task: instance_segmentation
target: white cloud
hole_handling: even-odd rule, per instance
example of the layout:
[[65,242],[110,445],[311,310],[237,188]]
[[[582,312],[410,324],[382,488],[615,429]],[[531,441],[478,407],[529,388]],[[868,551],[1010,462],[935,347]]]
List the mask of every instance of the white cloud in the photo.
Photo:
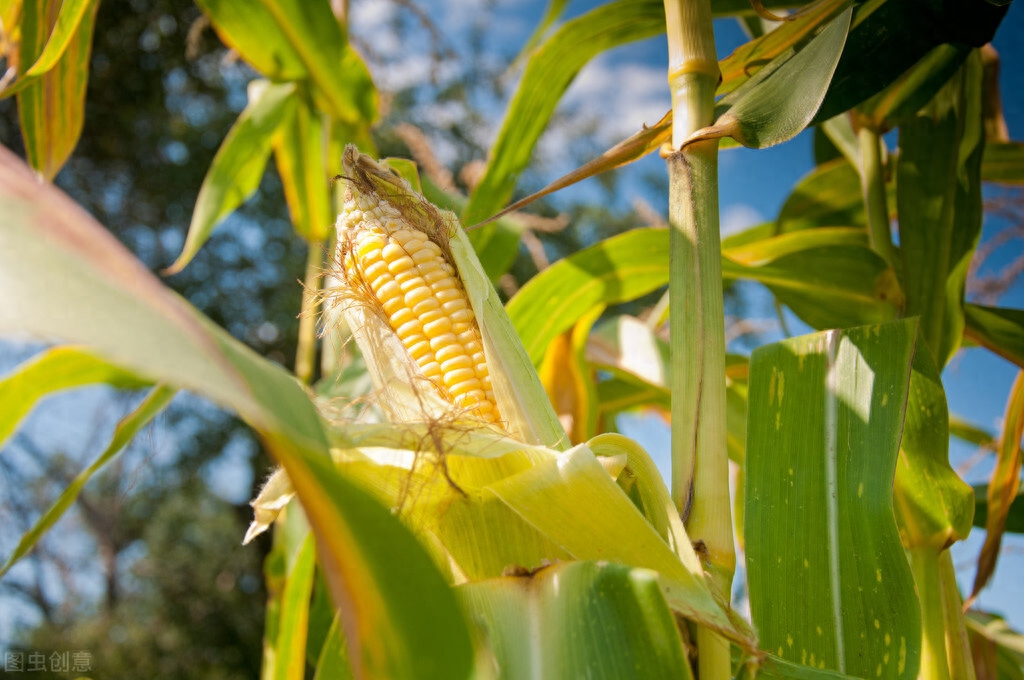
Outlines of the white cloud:
[[750,227],[764,222],[765,218],[756,209],[751,206],[746,204],[739,203],[726,206],[723,211],[720,220],[722,237],[730,236]]
[[638,62],[611,63],[611,59],[605,54],[585,66],[571,85],[564,98],[564,102],[577,107],[584,116],[601,118],[601,133],[617,140],[628,136],[641,129],[642,125],[656,123],[669,109],[671,104],[666,72],[665,68],[645,65]]

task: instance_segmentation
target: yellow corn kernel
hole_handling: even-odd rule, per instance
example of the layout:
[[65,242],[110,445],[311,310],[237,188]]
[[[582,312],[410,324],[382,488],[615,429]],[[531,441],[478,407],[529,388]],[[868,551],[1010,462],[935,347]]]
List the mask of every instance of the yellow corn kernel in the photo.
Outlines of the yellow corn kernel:
[[349,210],[347,222],[349,246],[343,260],[349,278],[364,282],[375,297],[393,329],[423,374],[446,399],[480,419],[496,423],[500,418],[483,353],[482,340],[466,295],[442,249],[424,233],[410,227],[393,215],[375,214],[386,210],[370,204]]

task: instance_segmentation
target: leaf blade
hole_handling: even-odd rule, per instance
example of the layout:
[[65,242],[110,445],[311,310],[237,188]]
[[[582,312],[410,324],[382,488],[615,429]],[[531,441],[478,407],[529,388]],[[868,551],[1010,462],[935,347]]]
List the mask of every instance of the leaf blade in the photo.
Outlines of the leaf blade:
[[292,83],[274,84],[263,81],[254,81],[249,88],[249,103],[232,127],[215,156],[201,187],[182,252],[165,273],[172,274],[181,271],[192,259],[209,237],[218,224],[222,221],[255,192],[263,175],[275,133],[295,116],[295,87]]
[[6,442],[24,416],[28,414],[36,402],[48,395],[58,391],[102,382],[116,388],[133,389],[151,384],[135,375],[101,359],[80,348],[72,347],[58,347],[50,349],[18,367],[0,381],[0,448]]
[[[909,320],[868,327],[803,336],[757,349],[751,359],[747,440],[745,534],[752,615],[763,646],[784,659],[863,677],[916,677],[920,641],[920,615],[910,571],[893,517],[891,495],[917,322]],[[861,627],[842,623],[862,621],[874,633],[867,640],[860,638]],[[870,535],[852,529],[871,526]]]
[[106,448],[86,469],[79,473],[51,506],[21,538],[11,555],[0,568],[0,577],[7,573],[21,558],[28,554],[45,533],[57,522],[68,508],[75,502],[88,481],[122,450],[170,401],[176,391],[163,385],[158,385],[133,411],[118,422],[113,437]]

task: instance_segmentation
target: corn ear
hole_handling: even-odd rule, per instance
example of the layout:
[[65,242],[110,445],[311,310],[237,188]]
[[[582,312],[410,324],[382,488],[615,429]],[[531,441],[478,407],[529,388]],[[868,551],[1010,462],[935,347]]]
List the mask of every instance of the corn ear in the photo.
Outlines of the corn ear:
[[[334,269],[325,278],[325,319],[328,324],[343,319],[363,355],[380,407],[392,425],[383,427],[349,422],[332,429],[333,454],[412,472],[416,466],[416,451],[440,445],[446,453],[489,459],[516,451],[534,463],[568,449],[570,445],[532,364],[455,214],[433,206],[385,163],[375,161],[349,145],[343,154],[345,204],[337,220],[338,248]],[[478,399],[455,400],[451,387],[458,384],[437,379],[435,370],[417,362],[383,305],[394,296],[376,294],[388,281],[377,282],[365,269],[375,263],[357,264],[363,208],[382,207],[394,224],[379,230],[391,234],[400,230],[422,234],[426,249],[439,253],[464,294],[482,350],[490,388],[482,391],[494,408],[480,407]],[[294,494],[285,472],[277,469],[253,502],[255,518],[245,537],[245,543],[267,529]],[[622,467],[609,460],[602,460],[614,478]],[[417,246],[406,253],[410,258],[422,248]],[[471,365],[478,364],[470,352]]]
[[[393,422],[452,421],[495,423],[519,441],[565,450],[569,442],[549,403],[534,368],[454,213],[434,207],[385,163],[380,163],[348,146],[344,154],[345,203],[337,221],[339,251],[337,258],[344,287],[332,292],[362,352],[379,396],[378,403]],[[438,284],[430,282],[426,269],[442,278],[450,274],[467,299],[465,314],[453,295],[438,300],[441,307],[455,307],[460,315],[456,320],[436,318],[438,305],[426,297],[438,294]],[[451,379],[436,354],[449,348],[450,336],[458,337],[470,351],[451,361],[460,376]],[[480,386],[463,387],[469,374]],[[442,325],[441,336],[432,334],[432,325]],[[410,273],[415,263],[423,280]],[[392,278],[379,279],[377,275],[386,270]],[[433,315],[423,322],[424,309]],[[475,351],[477,338],[482,352]]]

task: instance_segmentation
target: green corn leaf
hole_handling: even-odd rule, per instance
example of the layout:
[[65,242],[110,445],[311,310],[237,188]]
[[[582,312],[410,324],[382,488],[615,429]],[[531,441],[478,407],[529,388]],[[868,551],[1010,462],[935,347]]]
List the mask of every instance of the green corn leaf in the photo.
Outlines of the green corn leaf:
[[351,668],[349,663],[342,631],[340,616],[336,616],[331,625],[317,661],[314,680],[353,680]]
[[275,134],[286,124],[290,127],[295,116],[296,102],[296,88],[292,83],[276,84],[258,80],[249,85],[249,104],[232,127],[213,160],[199,193],[182,253],[166,272],[175,274],[187,265],[206,241],[216,226],[256,191],[265,169]]
[[[20,125],[28,161],[45,180],[52,180],[63,166],[76,145],[84,124],[84,108],[93,30],[98,3],[93,1],[82,6],[67,6],[68,14],[53,11],[59,0],[26,0],[22,5],[20,64],[33,64],[39,60],[45,68],[26,80],[17,96]],[[52,52],[46,39],[56,40]],[[62,115],[52,115],[57,110]]]
[[543,16],[524,45],[516,61],[526,58],[531,54],[534,49],[542,40],[550,27],[555,24],[562,14],[569,3],[568,0],[548,0]]
[[284,465],[317,537],[318,552],[335,604],[345,613],[346,637],[352,644],[351,658],[357,673],[369,678],[467,678],[472,664],[472,649],[466,623],[450,589],[425,550],[396,518],[362,487],[338,472],[327,455],[327,442],[319,416],[303,387],[279,366],[257,356],[169,291],[81,208],[52,186],[38,183],[30,170],[9,152],[0,147],[0,333],[20,332],[80,343],[140,375],[195,392],[235,411],[259,432],[269,451]]
[[630,498],[651,525],[669,545],[678,544],[687,538],[669,491],[654,462],[646,451],[634,441],[618,433],[604,433],[590,440],[586,445],[598,456],[626,456],[626,466],[616,479],[616,483]]
[[522,472],[505,478],[488,486],[486,492],[494,495],[528,523],[579,560],[607,560],[657,571],[660,575],[664,593],[672,609],[719,632],[748,649],[753,643],[752,635],[738,616],[713,594],[697,556],[688,539],[671,546],[663,540],[616,484],[586,445],[580,445],[556,458],[544,460]]
[[[771,680],[844,680],[852,677],[840,673],[790,662],[768,653],[759,664],[751,666],[745,666],[735,680],[753,680],[753,678],[767,678]],[[752,671],[756,668],[756,675]]]
[[799,337],[757,349],[751,357],[746,467],[745,540],[751,611],[763,648],[791,662],[838,671],[862,678],[916,678],[920,651],[920,614],[911,574],[893,515],[892,490],[917,328],[916,319]]
[[953,45],[943,44],[933,49],[889,86],[857,107],[858,120],[864,125],[881,132],[895,128],[905,119],[914,115],[931,100],[934,96],[955,74],[967,58],[971,48],[963,44]]
[[952,414],[949,417],[949,434],[975,446],[994,450],[996,445],[994,434],[982,428]]
[[[618,45],[654,36],[664,31],[664,7],[661,3],[618,0],[597,8],[564,24],[533,52],[491,151],[486,173],[474,191],[462,217],[465,224],[472,225],[487,219],[505,205],[511,197],[519,176],[526,167],[536,144],[547,125],[560,99],[580,69],[595,56]],[[478,241],[490,239],[490,225],[473,232],[474,246],[479,247]]]
[[827,120],[848,110],[882,91],[935,48],[944,44],[980,47],[990,41],[1007,9],[988,2],[938,3],[928,0],[886,0],[882,2],[858,3],[846,48],[836,70],[828,93],[816,117],[815,122]]
[[502,678],[509,680],[543,678],[658,678],[687,680],[693,677],[676,624],[659,586],[656,572],[601,562],[574,562],[554,565],[535,572],[464,585],[457,590],[465,606],[484,628]]
[[755,148],[769,147],[791,139],[808,125],[814,117],[825,96],[844,46],[853,11],[852,6],[834,18],[804,44],[790,47],[719,101],[715,108],[715,124],[693,134],[687,142],[729,136],[745,146]]
[[[854,130],[850,116],[845,114],[841,114],[821,123],[817,129],[831,142],[839,153],[855,168],[859,169],[861,161],[861,154],[858,133]],[[816,163],[823,164],[818,160],[816,155]]]
[[668,284],[668,265],[667,258],[668,232],[664,229],[635,229],[591,246],[560,261],[529,281],[507,304],[508,314],[534,365],[540,364],[545,349],[555,336],[564,331],[595,306],[613,304],[633,299]]
[[993,141],[986,141],[982,162],[981,172],[983,181],[995,182],[1016,185],[1024,184],[1024,143],[1012,141],[1008,142]]
[[892,270],[875,252],[865,246],[853,245],[827,245],[793,252],[756,267],[744,266],[723,258],[723,278],[746,278],[760,282],[769,288],[779,301],[787,305],[796,315],[813,328],[822,329],[885,321],[895,318],[901,302],[901,296]]
[[80,348],[74,347],[56,347],[48,350],[19,366],[0,381],[0,448],[13,433],[22,419],[28,414],[37,401],[55,392],[93,384],[105,384],[122,389],[137,389],[150,383]]
[[377,93],[365,63],[349,45],[339,23],[333,14],[328,3],[296,0],[261,0],[241,5],[231,0],[200,0],[199,4],[224,42],[235,49],[258,71],[273,81],[308,80],[315,84],[315,94],[319,107],[347,123],[374,122],[377,116]]
[[[774,30],[757,39],[744,44],[720,62],[722,80],[716,94],[722,96],[729,94],[747,82],[760,70],[786,54],[794,52],[798,46],[806,45],[811,38],[833,19],[845,11],[849,5],[848,0],[829,0],[809,6],[806,12],[790,21],[785,22]],[[748,5],[747,9],[753,9]]]
[[273,81],[291,81],[305,79],[308,75],[308,70],[297,50],[264,2],[255,2],[244,5],[228,0],[200,0],[197,4],[210,19],[213,27],[224,44],[232,48],[260,73]]
[[816,227],[863,226],[867,224],[859,174],[854,166],[844,159],[836,159],[815,168],[800,180],[786,200],[776,220],[778,232],[796,231]]
[[922,335],[941,370],[960,346],[964,327],[964,288],[969,264],[980,235],[982,220],[980,169],[984,137],[982,128],[980,56],[973,54],[956,77],[935,98],[927,108],[900,128],[900,154],[897,166],[897,201],[907,314],[921,316]]
[[[807,230],[807,234],[785,235],[769,244],[748,244],[742,252],[759,265],[749,266],[723,257],[722,269],[725,279],[746,278],[763,283],[811,327],[826,328],[893,319],[902,300],[892,269],[870,248],[850,242],[856,240],[847,230]],[[663,228],[639,228],[613,237],[566,257],[530,280],[508,303],[508,313],[531,359],[537,365],[551,340],[573,324],[594,306],[614,304],[639,297],[668,283],[668,231]],[[772,252],[785,254],[765,262],[763,258]]]
[[948,407],[940,376],[930,353],[920,340],[914,358],[899,461],[897,465],[893,497],[904,546],[910,548],[929,546],[937,553],[967,536],[970,530],[974,505],[972,489],[955,473],[948,460],[949,432]]
[[[299,234],[313,244],[320,244],[327,236],[332,226],[329,190],[329,179],[324,151],[324,129],[322,115],[312,108],[306,97],[301,97],[295,107],[294,115],[284,117],[272,138],[272,145],[279,175],[281,179],[293,226]],[[263,149],[261,139],[255,145]],[[253,175],[257,174],[254,160]]]
[[163,410],[175,394],[175,390],[161,385],[154,388],[146,398],[129,414],[120,420],[116,427],[112,440],[104,451],[84,470],[73,480],[54,503],[21,538],[14,551],[0,569],[0,579],[16,563],[32,550],[45,533],[56,523],[76,500],[84,487],[93,476],[122,451],[125,446],[158,414]]
[[964,335],[969,339],[1024,369],[1024,310],[989,307],[967,303],[964,307],[965,326]]
[[775,236],[769,235],[737,245],[729,244],[723,246],[723,256],[737,264],[749,266],[758,266],[772,262],[782,257],[809,250],[834,246],[850,247],[853,249],[867,245],[868,240],[865,230],[859,227],[820,227],[779,234]]
[[[1010,533],[1024,534],[1024,490],[1018,489],[1017,493],[1011,502],[1006,517],[1004,531]],[[982,528],[986,527],[988,512],[988,484],[973,487],[974,491],[975,509],[973,523],[975,527]]]
[[304,538],[287,575],[280,601],[279,619],[277,631],[277,643],[274,659],[274,680],[303,680],[305,676],[307,632],[309,619],[310,599],[313,587],[316,559],[315,541],[312,533],[307,530]]

